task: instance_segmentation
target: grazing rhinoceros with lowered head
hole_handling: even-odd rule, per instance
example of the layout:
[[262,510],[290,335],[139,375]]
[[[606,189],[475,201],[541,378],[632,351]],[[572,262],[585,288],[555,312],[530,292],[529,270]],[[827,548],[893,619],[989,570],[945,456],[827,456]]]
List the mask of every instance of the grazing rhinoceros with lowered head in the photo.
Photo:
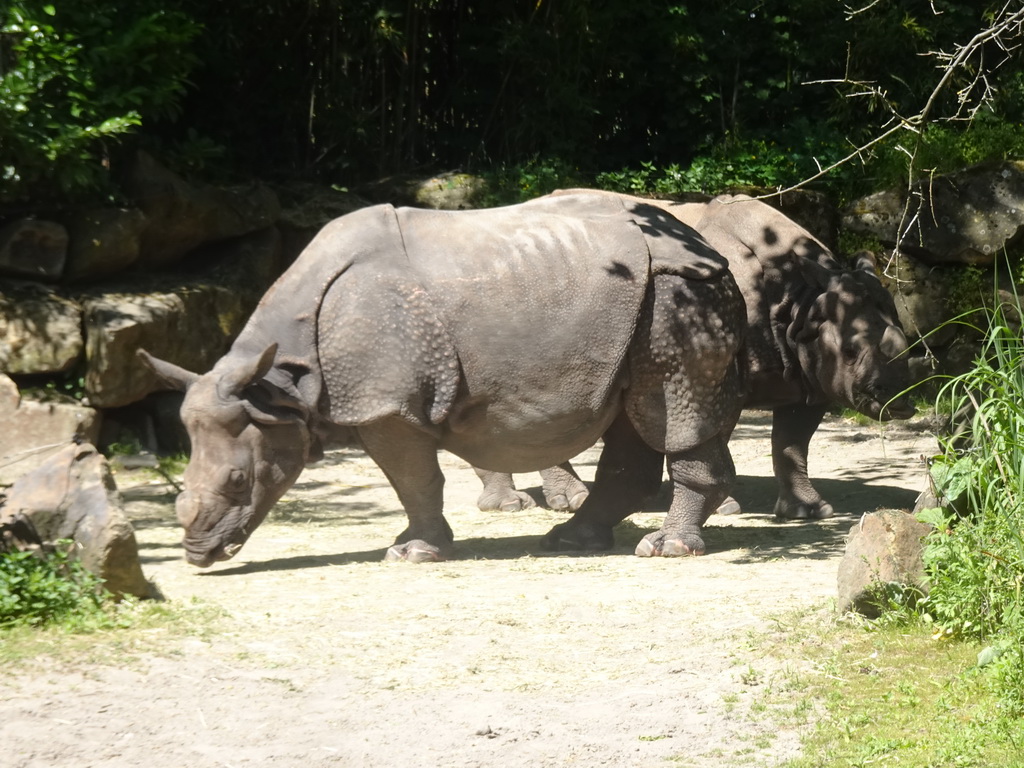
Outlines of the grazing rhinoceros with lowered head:
[[[812,486],[807,469],[808,444],[829,406],[847,406],[875,419],[908,418],[915,412],[904,392],[911,386],[905,353],[907,346],[892,297],[879,282],[871,259],[861,259],[854,270],[844,270],[822,243],[779,211],[760,201],[741,195],[718,197],[706,204],[646,201],[696,229],[727,261],[746,302],[748,323],[746,346],[748,392],[744,407],[773,410],[772,452],[779,493],[774,510],[780,519],[827,518],[834,510]],[[542,471],[545,495],[556,507],[577,509],[586,497],[586,489],[567,464]],[[516,491],[509,475],[479,472],[485,485],[481,506],[515,509],[526,495]],[[550,547],[575,546],[581,541],[607,541],[607,532],[596,533],[584,514],[547,540]],[[738,505],[730,498],[722,511],[737,511]]]
[[638,508],[653,465],[659,482],[664,454],[677,488],[662,529],[642,541],[642,553],[672,555],[704,550],[699,528],[727,495],[735,471],[726,445],[741,408],[741,361],[736,356],[746,332],[743,301],[725,262],[697,233],[655,206],[584,193],[491,210],[448,212],[374,206],[345,216],[327,225],[264,297],[228,353],[202,377],[140,351],[140,356],[165,384],[186,390],[181,414],[193,447],[176,507],[188,561],[202,567],[235,555],[335,427],[350,427],[391,482],[408,516],[408,526],[385,557],[417,561],[445,559],[453,550],[453,533],[441,511],[444,480],[436,455],[441,447],[491,471],[530,471],[565,461],[603,436],[606,445],[588,504],[596,518],[624,516]]

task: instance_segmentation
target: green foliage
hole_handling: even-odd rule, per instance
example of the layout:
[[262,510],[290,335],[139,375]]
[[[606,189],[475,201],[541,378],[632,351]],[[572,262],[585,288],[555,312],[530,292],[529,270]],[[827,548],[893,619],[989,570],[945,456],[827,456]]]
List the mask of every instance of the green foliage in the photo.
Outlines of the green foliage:
[[817,674],[811,675],[809,688],[800,690],[800,695],[811,694],[821,705],[814,710],[814,726],[804,739],[802,754],[782,764],[787,768],[860,768],[877,765],[898,765],[904,768],[1019,766],[1020,744],[1024,736],[1024,722],[1001,705],[999,692],[992,687],[993,677],[976,666],[976,648],[968,643],[950,643],[932,637],[922,625],[873,624],[867,627],[839,625],[822,638],[816,626],[807,642],[799,643],[787,632],[788,648],[798,647],[811,656]]
[[570,188],[587,185],[580,172],[561,160],[534,158],[525,163],[509,166],[500,166],[484,173],[488,191],[482,203],[488,206],[507,205],[523,202],[552,192],[560,188]]
[[[923,54],[969,40],[984,24],[988,8],[938,1],[937,6],[902,1],[871,4],[862,12],[848,16],[843,4],[827,0],[763,0],[695,6],[573,0],[559,3],[416,0],[290,0],[246,6],[190,0],[166,0],[160,7],[193,20],[203,30],[191,45],[200,61],[193,75],[197,88],[183,103],[187,118],[159,133],[164,147],[179,147],[184,168],[223,162],[256,174],[315,174],[341,185],[416,167],[514,170],[550,157],[586,175],[624,167],[643,177],[642,160],[664,170],[644,187],[712,191],[736,185],[775,186],[813,172],[874,131],[895,111],[913,115],[938,79],[934,59]],[[1008,65],[989,77],[998,90],[994,125],[1014,125],[1022,108],[1021,77]],[[854,95],[864,87],[840,83],[844,77],[874,84],[886,97],[867,102]],[[642,178],[623,181],[633,191]]]
[[722,143],[709,153],[699,155],[685,168],[673,163],[660,169],[652,162],[641,162],[639,170],[631,169],[596,174],[595,185],[601,188],[632,194],[654,196],[675,196],[695,192],[713,195],[739,188],[776,188],[794,184],[816,172],[816,160],[824,164],[830,163],[835,151],[825,143],[818,146],[816,153],[806,142],[802,147],[784,146],[773,140],[757,140]]
[[89,572],[76,560],[69,556],[70,542],[61,541],[53,553],[13,552],[0,554],[0,627],[19,625],[42,626],[50,623],[71,621],[99,612],[107,595],[101,588],[101,580]]
[[112,0],[96,0],[86,3],[31,0],[14,0],[0,18],[0,202],[80,195],[99,189],[108,173],[111,142],[143,124],[143,120],[178,117],[189,74],[197,59],[188,46],[198,29],[181,13],[163,10],[159,0],[132,3],[130,9]]
[[846,174],[844,181],[858,193],[874,188],[906,185],[908,178],[915,180],[956,171],[971,165],[1024,157],[1024,131],[1019,118],[1001,115],[991,110],[984,110],[973,121],[931,124],[918,135],[899,135],[876,147],[867,157],[864,168],[852,168]]
[[[913,2],[906,0],[870,4],[852,16],[834,0],[762,0],[694,6],[572,0],[560,3],[417,0],[286,0],[245,6],[189,0],[141,0],[127,5],[110,0],[12,0],[0,14],[0,203],[91,193],[106,180],[118,143],[131,133],[181,171],[245,176],[314,176],[344,186],[411,168],[496,170],[521,199],[601,173],[601,186],[646,194],[710,193],[740,186],[775,187],[806,178],[873,134],[895,114],[914,115],[938,80],[934,50],[951,50],[973,36],[1001,3]],[[1024,77],[1015,61],[987,74],[997,98],[970,126],[934,124],[922,133],[919,148],[908,131],[826,180],[842,197],[905,179],[908,147],[920,172],[1024,153]],[[934,117],[956,111],[959,95],[972,95],[974,70],[964,69],[939,100]],[[873,96],[865,101],[863,82],[871,82]]]
[[932,478],[937,488],[951,503],[951,513],[926,509],[923,518],[937,527],[927,541],[925,560],[930,583],[930,595],[920,603],[921,611],[947,635],[981,640],[993,648],[1007,648],[997,664],[1009,705],[1024,715],[1020,683],[1024,675],[1024,601],[1021,594],[1024,583],[1024,343],[1020,331],[1021,304],[1016,298],[1010,305],[999,304],[989,312],[988,334],[981,354],[972,370],[947,382],[939,392],[937,406],[963,422],[954,436],[944,441],[944,453],[933,462]]

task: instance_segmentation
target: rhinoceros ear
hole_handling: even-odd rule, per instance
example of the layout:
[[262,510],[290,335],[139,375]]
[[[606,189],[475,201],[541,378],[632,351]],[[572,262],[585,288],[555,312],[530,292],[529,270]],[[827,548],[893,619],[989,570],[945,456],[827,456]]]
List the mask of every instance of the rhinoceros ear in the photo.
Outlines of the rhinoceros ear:
[[861,271],[866,272],[873,276],[878,275],[876,271],[877,267],[876,260],[873,253],[865,250],[857,253],[855,259],[855,269]]
[[294,387],[283,388],[264,380],[248,388],[242,403],[250,417],[257,423],[272,425],[292,423],[307,420],[310,410],[303,401]]
[[181,391],[185,391],[198,379],[199,375],[168,362],[154,357],[140,347],[136,353],[139,360],[156,375],[161,382],[171,388]]
[[264,377],[273,365],[277,351],[278,345],[274,343],[265,349],[262,353],[238,360],[221,373],[221,377],[217,384],[217,393],[221,398],[226,399],[239,396],[246,387],[258,381]]
[[893,325],[889,325],[884,332],[880,345],[880,350],[887,358],[891,360],[906,352],[908,348],[908,342],[902,330],[897,326]]
[[798,261],[800,273],[806,282],[810,285],[819,289],[824,290],[828,289],[832,280],[835,276],[835,272],[828,269],[810,258],[800,257]]

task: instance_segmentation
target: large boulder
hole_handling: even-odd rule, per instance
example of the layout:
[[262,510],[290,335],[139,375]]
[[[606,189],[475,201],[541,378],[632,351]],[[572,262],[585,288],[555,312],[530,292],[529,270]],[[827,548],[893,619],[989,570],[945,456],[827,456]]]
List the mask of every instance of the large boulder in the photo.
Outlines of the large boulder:
[[68,222],[70,242],[64,276],[66,281],[81,281],[117,273],[131,266],[140,258],[141,237],[147,222],[145,215],[138,209],[128,208],[101,208],[78,213]]
[[100,414],[94,409],[77,404],[58,401],[39,401],[21,397],[18,388],[10,378],[0,373],[0,424],[3,430],[0,436],[0,485],[7,485],[40,466],[56,451],[75,440],[94,441],[98,439],[102,420]]
[[910,255],[900,253],[888,263],[880,255],[873,255],[877,263],[886,265],[882,272],[881,280],[894,297],[898,315],[908,339],[912,341],[927,336],[932,345],[944,343],[955,335],[956,329],[949,326],[943,327],[952,316],[949,304],[950,296],[958,280],[959,270],[954,267],[936,267],[927,265]]
[[839,211],[827,194],[813,190],[798,189],[767,198],[763,201],[775,207],[820,240],[833,251],[838,251],[840,220]]
[[42,540],[50,542],[66,539],[74,541],[76,555],[86,569],[103,579],[107,589],[116,595],[153,596],[155,591],[143,576],[133,529],[123,511],[121,499],[105,459],[89,444],[69,444],[38,468],[23,476],[9,489],[2,511],[4,517],[15,518],[21,514],[29,519]]
[[195,258],[200,261],[215,262],[215,266],[190,280],[160,283],[140,282],[122,286],[122,290],[104,290],[82,295],[86,341],[85,390],[92,406],[110,408],[128,405],[145,397],[155,386],[155,376],[136,362],[135,351],[141,347],[160,357],[192,370],[205,371],[225,353],[261,297],[280,271],[280,237],[275,229],[268,229],[201,252]]
[[369,201],[352,192],[327,186],[301,182],[293,182],[274,188],[281,202],[281,214],[277,225],[282,235],[282,248],[286,264],[290,264],[324,226],[335,219],[359,209],[371,205]]
[[16,282],[0,283],[0,370],[10,374],[52,374],[66,372],[81,358],[84,346],[81,323],[82,311],[78,304],[60,296],[51,289],[40,284]]
[[927,264],[962,264],[991,265],[1002,250],[1024,228],[1024,161],[1008,161],[994,164],[982,164],[952,174],[930,178],[916,184],[909,194],[906,189],[879,192],[856,201],[843,212],[843,227],[849,231],[871,235],[887,246],[896,246]]
[[44,280],[59,280],[63,272],[68,245],[68,233],[63,225],[53,222],[28,218],[20,218],[9,223],[0,230],[0,274]]
[[847,539],[844,556],[840,563],[838,577],[838,608],[840,612],[854,611],[870,617],[877,617],[884,606],[882,597],[888,590],[910,588],[923,592],[927,589],[923,559],[923,539],[931,531],[931,527],[918,521],[912,514],[901,510],[881,510],[866,514],[853,526]]
[[359,188],[358,192],[373,203],[386,203],[424,208],[447,210],[457,210],[478,208],[483,204],[488,188],[486,180],[481,177],[459,172],[446,172],[426,178],[420,176],[402,175],[385,178]]
[[220,241],[245,235],[274,225],[280,213],[279,201],[273,191],[261,185],[231,188],[192,185],[158,163],[145,152],[139,152],[135,163],[124,184],[125,191],[146,216],[147,223],[143,231],[140,249],[140,265],[159,267],[174,263],[202,244]]

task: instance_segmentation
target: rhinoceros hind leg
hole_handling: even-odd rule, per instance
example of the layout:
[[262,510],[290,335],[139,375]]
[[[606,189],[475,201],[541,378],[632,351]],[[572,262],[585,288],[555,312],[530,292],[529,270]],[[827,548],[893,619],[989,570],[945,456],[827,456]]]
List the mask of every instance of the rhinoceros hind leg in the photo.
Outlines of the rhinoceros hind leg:
[[513,512],[533,508],[536,504],[532,497],[527,493],[516,489],[511,474],[486,470],[474,467],[475,472],[483,484],[483,488],[477,500],[478,509],[482,511],[492,511]]
[[551,510],[577,512],[589,495],[589,490],[576,473],[568,461],[557,466],[541,470],[542,484],[544,494],[547,505]]

